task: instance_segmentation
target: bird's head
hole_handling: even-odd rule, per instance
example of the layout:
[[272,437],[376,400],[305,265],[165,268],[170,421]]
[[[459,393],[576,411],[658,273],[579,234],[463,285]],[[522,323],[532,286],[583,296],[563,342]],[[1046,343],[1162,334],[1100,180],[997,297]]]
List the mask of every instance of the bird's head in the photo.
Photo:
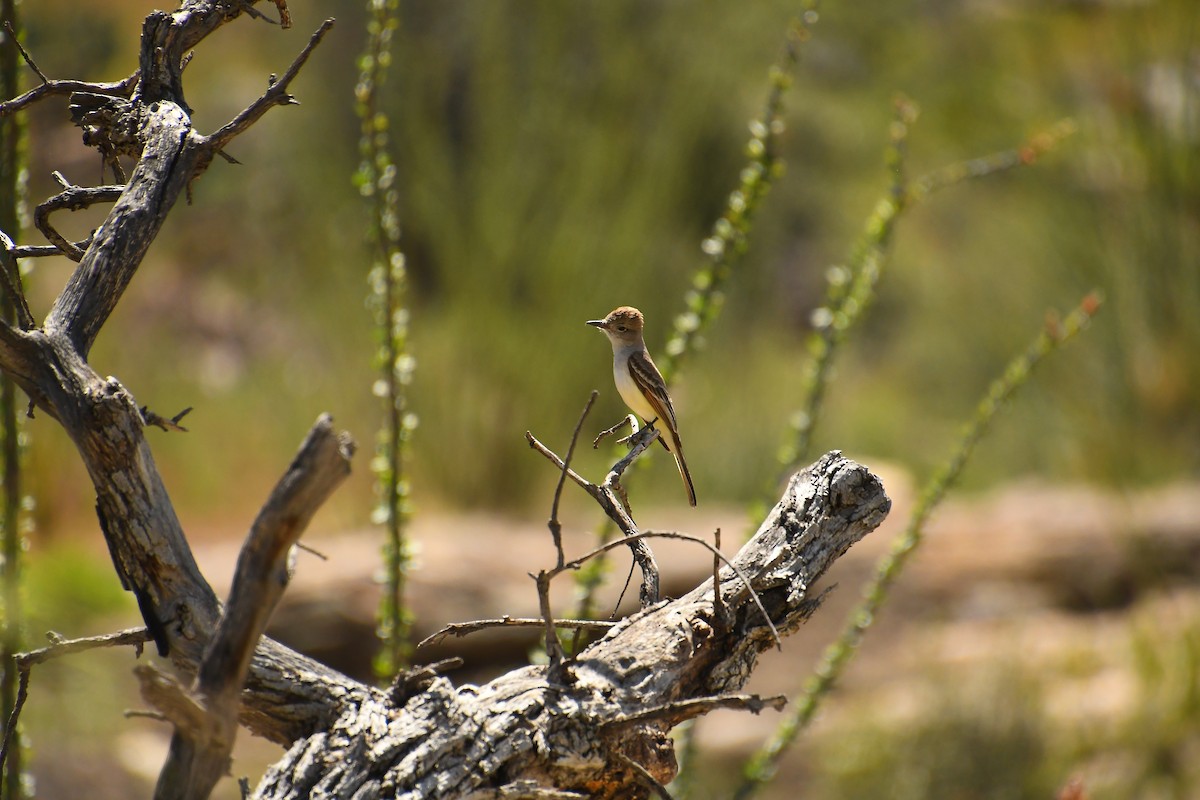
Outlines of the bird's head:
[[644,325],[644,317],[638,309],[628,306],[623,306],[615,309],[602,319],[588,320],[586,324],[594,326],[602,330],[615,343],[634,343],[641,338]]

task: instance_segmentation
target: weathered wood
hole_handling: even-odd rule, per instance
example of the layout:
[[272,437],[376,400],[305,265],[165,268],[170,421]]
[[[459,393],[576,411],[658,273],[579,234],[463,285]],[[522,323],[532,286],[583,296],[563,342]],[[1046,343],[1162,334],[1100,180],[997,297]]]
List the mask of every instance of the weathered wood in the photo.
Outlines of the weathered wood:
[[292,463],[259,514],[240,553],[227,605],[205,651],[191,693],[176,684],[173,692],[146,666],[138,671],[144,694],[176,724],[168,756],[155,791],[155,800],[204,800],[227,769],[236,734],[239,698],[256,645],[289,580],[288,555],[320,506],[349,474],[354,447],[347,434],[334,432],[331,418],[324,414],[316,423]]
[[737,691],[749,677],[759,652],[773,645],[772,634],[749,592],[757,593],[778,629],[794,631],[819,603],[808,589],[843,552],[881,522],[891,505],[878,479],[863,467],[832,452],[791,480],[785,495],[734,562],[752,581],[747,588],[728,567],[720,571],[720,593],[728,616],[714,619],[714,593],[711,579],[678,600],[661,603],[631,616],[565,666],[564,680],[549,684],[547,669],[538,665],[514,671],[483,686],[455,686],[442,677],[398,709],[382,698],[346,709],[330,728],[300,740],[264,778],[254,796],[260,800],[287,800],[311,796],[385,798],[536,796],[534,786],[558,796],[621,798],[647,797],[651,789],[625,759],[632,760],[663,784],[673,778],[676,767],[668,732],[675,724],[710,709],[710,704],[689,702]]

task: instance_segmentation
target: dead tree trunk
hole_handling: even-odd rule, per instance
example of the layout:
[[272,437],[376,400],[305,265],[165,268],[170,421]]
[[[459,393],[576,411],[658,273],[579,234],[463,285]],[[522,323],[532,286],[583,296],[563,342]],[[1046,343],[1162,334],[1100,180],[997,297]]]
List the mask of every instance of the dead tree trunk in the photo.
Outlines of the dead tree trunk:
[[677,767],[668,731],[678,723],[723,706],[758,710],[775,702],[736,693],[750,676],[759,653],[777,643],[762,610],[783,634],[797,628],[819,604],[808,589],[841,554],[884,519],[890,504],[877,477],[835,451],[795,477],[755,537],[732,560],[738,572],[751,577],[748,587],[729,566],[719,573],[720,602],[715,604],[711,579],[677,600],[657,604],[628,618],[552,676],[540,665],[517,670],[482,686],[455,687],[442,676],[357,704],[347,704],[332,727],[298,741],[263,780],[254,796],[263,800],[290,800],[313,796],[355,798],[648,797],[655,782],[665,784],[673,778]]
[[[223,128],[207,136],[194,129],[183,93],[184,56],[216,28],[253,8],[252,0],[183,0],[175,13],[152,13],[144,24],[139,72],[120,82],[48,81],[25,95],[0,104],[0,114],[12,114],[48,96],[70,95],[72,114],[113,172],[118,185],[89,188],[66,185],[34,215],[50,246],[18,246],[0,231],[0,278],[20,311],[18,325],[0,324],[0,367],[18,382],[35,407],[60,423],[75,443],[95,487],[100,525],[122,585],[135,594],[150,635],[188,686],[154,669],[138,668],[144,694],[172,721],[177,734],[155,796],[205,798],[227,760],[237,719],[254,733],[291,748],[256,791],[257,798],[344,797],[642,797],[676,771],[668,731],[677,723],[721,706],[757,709],[766,701],[735,694],[753,670],[757,654],[802,622],[817,604],[808,589],[835,559],[882,520],[890,505],[877,478],[833,452],[796,477],[757,535],[717,577],[676,600],[652,605],[624,622],[570,661],[518,670],[483,687],[455,687],[443,677],[419,672],[404,676],[389,691],[363,685],[260,635],[281,587],[282,560],[317,506],[345,475],[352,447],[322,418],[252,528],[224,609],[197,567],[143,433],[148,424],[171,428],[171,422],[139,406],[119,380],[100,376],[86,360],[91,346],[132,279],[173,204],[232,139],[274,106],[293,102],[287,88],[333,21],[323,24],[288,70],[263,95]],[[40,326],[22,295],[17,259],[63,253],[79,264]],[[69,243],[48,223],[51,211],[116,200],[112,210],[91,240]],[[286,24],[285,0],[273,0]],[[136,161],[127,178],[121,159]]]

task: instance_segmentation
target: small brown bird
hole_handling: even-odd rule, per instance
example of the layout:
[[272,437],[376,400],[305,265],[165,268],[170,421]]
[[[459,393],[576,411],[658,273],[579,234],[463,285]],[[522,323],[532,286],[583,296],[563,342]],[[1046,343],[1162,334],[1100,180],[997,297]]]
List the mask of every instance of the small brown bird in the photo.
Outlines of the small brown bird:
[[648,423],[657,423],[663,431],[660,441],[673,456],[686,488],[690,505],[696,506],[696,497],[693,483],[684,458],[675,412],[665,382],[646,349],[643,338],[644,317],[638,309],[623,305],[609,313],[604,319],[587,321],[587,324],[600,328],[607,336],[613,348],[615,381],[618,392],[628,407]]

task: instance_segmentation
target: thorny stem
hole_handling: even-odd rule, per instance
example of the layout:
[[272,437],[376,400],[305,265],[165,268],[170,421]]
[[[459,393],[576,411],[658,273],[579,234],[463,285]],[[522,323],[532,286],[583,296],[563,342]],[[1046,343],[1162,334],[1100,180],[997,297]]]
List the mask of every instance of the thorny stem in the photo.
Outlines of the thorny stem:
[[396,0],[368,0],[368,42],[359,62],[360,74],[356,88],[357,112],[361,122],[360,165],[355,180],[370,206],[371,220],[369,236],[378,258],[370,273],[370,303],[374,311],[380,344],[377,362],[380,372],[375,392],[384,399],[385,413],[374,463],[380,500],[374,518],[386,524],[384,596],[379,611],[379,633],[383,645],[375,667],[380,677],[390,678],[409,661],[410,614],[405,605],[405,586],[409,562],[407,526],[410,515],[407,474],[407,452],[417,419],[409,410],[408,389],[416,363],[408,351],[408,312],[405,307],[406,275],[404,256],[400,248],[399,197],[395,182],[395,167],[388,148],[388,118],[379,105],[380,91],[390,65],[393,33],[398,26],[398,4]]
[[736,800],[746,800],[769,782],[783,753],[812,720],[822,698],[826,696],[850,660],[912,552],[919,546],[927,519],[958,479],[978,443],[987,432],[1000,410],[1027,381],[1035,366],[1086,327],[1103,302],[1097,291],[1085,296],[1077,308],[1063,320],[1051,319],[1027,350],[1012,361],[978,404],[972,419],[965,427],[950,457],[928,482],[904,532],[896,538],[889,553],[879,561],[874,578],[864,590],[862,599],[836,641],[826,649],[818,666],[806,685],[803,697],[777,728],[773,736],[747,763],[742,782],[735,796]]

